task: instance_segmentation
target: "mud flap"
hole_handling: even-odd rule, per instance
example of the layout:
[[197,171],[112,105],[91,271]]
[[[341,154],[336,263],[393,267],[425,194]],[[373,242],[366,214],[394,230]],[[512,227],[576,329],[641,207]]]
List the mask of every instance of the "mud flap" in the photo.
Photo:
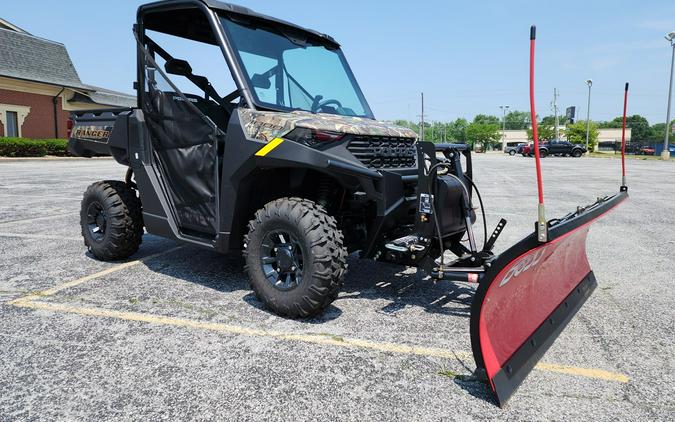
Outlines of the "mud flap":
[[538,243],[536,231],[503,253],[492,262],[476,292],[471,311],[471,337],[473,353],[478,370],[484,370],[500,407],[504,405],[591,294],[597,285],[586,254],[586,238],[592,223],[618,205],[628,197],[627,192],[621,192],[613,196],[603,199],[550,225],[549,230],[549,242]]

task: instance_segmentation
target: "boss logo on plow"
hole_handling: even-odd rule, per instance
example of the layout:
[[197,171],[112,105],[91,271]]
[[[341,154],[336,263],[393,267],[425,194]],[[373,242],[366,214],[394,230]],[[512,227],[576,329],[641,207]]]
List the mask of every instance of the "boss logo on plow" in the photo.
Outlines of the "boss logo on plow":
[[525,272],[531,269],[538,264],[546,253],[547,249],[544,247],[526,256],[521,259],[514,265],[510,268],[502,280],[499,284],[499,288],[505,285],[513,278],[516,277]]

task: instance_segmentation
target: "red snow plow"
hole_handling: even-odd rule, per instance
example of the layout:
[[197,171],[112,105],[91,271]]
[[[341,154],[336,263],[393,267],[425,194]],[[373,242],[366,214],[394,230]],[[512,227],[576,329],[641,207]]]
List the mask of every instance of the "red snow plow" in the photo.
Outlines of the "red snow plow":
[[597,200],[594,204],[581,208],[559,219],[546,220],[534,98],[534,57],[536,30],[533,25],[530,36],[530,96],[538,192],[538,219],[534,232],[486,264],[486,268],[476,292],[471,309],[471,336],[473,353],[478,371],[484,371],[500,406],[504,405],[597,286],[596,280],[586,255],[586,240],[591,224],[628,198],[625,174],[625,120],[628,90],[628,82],[625,87],[622,150],[622,182],[618,193]]
[[548,222],[548,240],[540,243],[537,232],[533,233],[497,257],[491,264],[477,290],[471,310],[471,334],[473,354],[478,368],[484,370],[500,405],[506,402],[594,290],[597,284],[586,255],[586,238],[592,223],[613,209],[629,196],[623,191],[613,196],[601,199],[591,206],[579,210],[561,219]]

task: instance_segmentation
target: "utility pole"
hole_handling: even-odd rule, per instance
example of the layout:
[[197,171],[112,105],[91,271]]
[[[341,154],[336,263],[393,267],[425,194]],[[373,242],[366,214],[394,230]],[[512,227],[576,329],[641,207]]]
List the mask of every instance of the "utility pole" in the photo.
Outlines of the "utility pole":
[[559,129],[558,107],[557,106],[557,98],[559,95],[557,92],[557,88],[554,88],[553,105],[555,119],[554,123],[555,129],[555,134],[556,140],[560,138]]
[[508,105],[500,105],[499,107],[503,112],[502,132],[502,149],[504,148],[504,144],[506,136],[505,131],[506,113],[510,106]]
[[424,94],[422,91],[421,96],[421,115],[419,116],[421,119],[420,130],[420,134],[419,138],[423,143],[424,139],[424,134],[425,130],[424,125],[424,116],[425,118],[424,109]]
[[666,38],[671,44],[673,50],[671,64],[671,68],[669,86],[669,90],[667,112],[666,130],[664,144],[664,148],[662,152],[661,156],[663,160],[670,160],[669,141],[669,136],[672,129],[671,124],[671,108],[672,94],[673,74],[673,70],[675,66],[675,31],[667,33]]
[[588,94],[587,113],[586,136],[586,150],[587,150],[586,154],[590,154],[589,147],[590,122],[590,114],[591,94],[591,90],[593,82],[591,79],[586,80],[586,82],[588,86]]

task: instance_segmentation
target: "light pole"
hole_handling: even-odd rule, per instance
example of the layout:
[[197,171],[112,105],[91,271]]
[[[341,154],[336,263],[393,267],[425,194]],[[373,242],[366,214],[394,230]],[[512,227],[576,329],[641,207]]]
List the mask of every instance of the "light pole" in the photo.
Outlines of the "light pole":
[[589,79],[585,81],[588,86],[588,92],[587,113],[586,142],[586,146],[587,154],[590,154],[589,147],[590,124],[590,110],[591,94],[591,90],[593,82],[591,79]]
[[506,113],[510,106],[508,105],[500,105],[499,108],[503,111],[503,115],[502,134],[502,150],[503,150],[505,146],[504,144],[506,136],[505,135],[505,129]]
[[665,38],[670,42],[673,50],[671,62],[671,68],[669,84],[669,90],[667,112],[666,126],[666,130],[664,144],[664,148],[662,152],[661,156],[663,160],[669,160],[670,156],[669,145],[669,136],[671,129],[671,101],[672,95],[673,73],[673,69],[675,66],[675,31],[674,31],[667,34]]

